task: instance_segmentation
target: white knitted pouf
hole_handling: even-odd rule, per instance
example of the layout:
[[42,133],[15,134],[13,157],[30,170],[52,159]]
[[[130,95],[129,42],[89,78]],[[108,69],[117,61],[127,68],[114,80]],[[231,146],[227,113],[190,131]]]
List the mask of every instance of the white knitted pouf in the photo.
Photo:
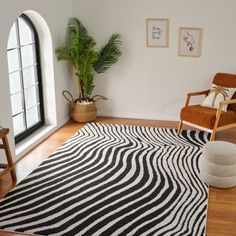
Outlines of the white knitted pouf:
[[228,142],[220,141],[210,141],[204,145],[203,150],[203,154],[200,158],[199,162],[200,172],[200,176],[203,181],[211,186],[219,188],[228,188],[236,186],[236,145]]

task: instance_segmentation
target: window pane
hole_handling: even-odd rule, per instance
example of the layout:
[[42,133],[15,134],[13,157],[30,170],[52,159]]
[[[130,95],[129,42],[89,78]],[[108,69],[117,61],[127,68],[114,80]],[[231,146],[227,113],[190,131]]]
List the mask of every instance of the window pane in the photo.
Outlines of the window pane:
[[19,58],[18,49],[13,49],[15,50],[11,50],[7,52],[8,60],[8,65],[9,73],[14,71],[19,70]]
[[37,81],[37,77],[35,71],[35,66],[31,66],[33,67],[29,67],[25,69],[23,69],[24,86],[24,87],[28,87],[34,85]]
[[35,62],[34,49],[32,45],[28,46],[21,47],[22,63],[23,68],[29,66],[33,65]]
[[15,136],[25,131],[26,129],[24,122],[24,114],[22,113],[18,115],[14,117],[13,116],[13,120],[14,134]]
[[12,94],[18,92],[22,90],[21,81],[20,72],[18,72],[20,71],[9,74],[10,86],[10,93]]
[[10,34],[8,40],[8,44],[7,49],[15,48],[17,47],[17,43],[16,28],[16,24],[14,23],[10,31]]
[[38,96],[37,92],[38,86],[32,86],[32,87],[25,89],[25,99],[26,109],[31,108],[31,107],[36,105],[38,102]]
[[33,36],[31,30],[31,29],[27,23],[26,23],[24,19],[20,18],[18,19],[19,27],[20,41],[20,45],[25,45],[33,42],[34,40],[33,41]]
[[23,104],[22,93],[18,93],[13,95],[12,94],[11,99],[12,115],[14,116],[16,114],[23,111]]
[[29,128],[36,124],[40,121],[39,116],[39,107],[37,106],[35,107],[34,107],[26,111],[27,123],[27,128]]
[[44,116],[43,112],[40,108],[40,104],[43,103],[42,99],[42,95],[39,91],[41,80],[40,74],[38,74],[39,66],[38,56],[37,55],[39,48],[36,38],[37,38],[37,33],[31,21],[25,15],[21,15],[14,23],[9,33],[7,53],[9,71],[8,69],[9,76],[11,99],[12,115],[14,126],[14,135],[16,136],[15,141],[18,142],[25,137],[33,132],[32,127],[39,123]]

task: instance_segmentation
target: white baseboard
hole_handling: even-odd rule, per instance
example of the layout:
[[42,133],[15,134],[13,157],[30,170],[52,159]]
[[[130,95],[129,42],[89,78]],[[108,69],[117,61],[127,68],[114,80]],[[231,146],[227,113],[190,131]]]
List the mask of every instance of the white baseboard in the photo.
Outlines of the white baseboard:
[[127,113],[113,112],[99,111],[98,113],[98,117],[99,116],[116,117],[136,119],[141,119],[156,120],[173,121],[179,121],[178,115],[176,116],[171,116],[151,114],[135,113]]

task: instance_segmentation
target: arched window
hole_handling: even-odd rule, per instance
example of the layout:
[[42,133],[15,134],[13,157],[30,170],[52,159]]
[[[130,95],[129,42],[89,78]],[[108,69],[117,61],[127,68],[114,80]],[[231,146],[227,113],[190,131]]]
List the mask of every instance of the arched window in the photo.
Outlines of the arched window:
[[7,48],[8,67],[10,86],[11,100],[12,114],[14,130],[15,142],[19,142],[44,124],[43,94],[42,93],[42,83],[40,66],[39,45],[37,33],[34,26],[28,17],[23,14],[15,21],[10,31]]

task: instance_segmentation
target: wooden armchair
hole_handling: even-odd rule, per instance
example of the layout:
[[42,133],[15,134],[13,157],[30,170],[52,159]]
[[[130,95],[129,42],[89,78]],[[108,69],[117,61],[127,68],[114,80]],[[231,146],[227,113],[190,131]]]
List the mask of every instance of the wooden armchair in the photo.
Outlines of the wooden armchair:
[[[189,105],[192,96],[197,96],[202,95],[207,96],[210,90],[206,90],[204,91],[188,93],[186,99],[185,106],[181,109],[180,116],[180,121],[178,129],[178,133],[180,133],[183,124],[185,124],[211,133],[210,141],[215,140],[215,133],[219,131],[236,127],[236,92],[233,96],[231,100],[226,100],[222,101],[217,109],[212,108],[208,107],[204,107],[200,105]],[[236,75],[223,73],[217,73],[214,78],[213,81],[214,84],[230,88],[236,88]],[[222,109],[225,104],[229,104],[228,105],[227,111],[223,111]]]

